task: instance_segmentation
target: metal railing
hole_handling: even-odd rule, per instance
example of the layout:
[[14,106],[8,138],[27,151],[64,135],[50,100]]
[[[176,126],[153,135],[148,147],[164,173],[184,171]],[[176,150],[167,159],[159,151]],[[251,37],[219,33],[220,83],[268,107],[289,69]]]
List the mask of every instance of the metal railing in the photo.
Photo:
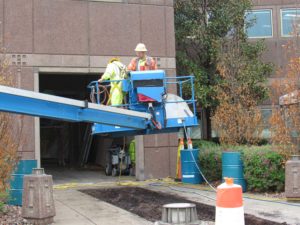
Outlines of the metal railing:
[[[170,77],[164,77],[164,86],[166,93],[171,91],[179,96],[183,100],[177,101],[173,101],[163,102],[167,104],[170,103],[175,103],[186,102],[190,107],[195,116],[196,114],[196,104],[194,88],[194,81],[195,79],[193,75],[188,76]],[[97,81],[93,81],[87,86],[91,93],[90,97],[92,102],[99,104],[105,104],[109,97],[109,90],[111,86],[111,83],[122,82],[122,87],[126,86],[129,87],[133,87],[133,82],[130,78],[125,80],[109,80],[101,82],[101,84]],[[123,106],[121,107],[129,108],[134,105],[141,105],[144,103],[131,103],[128,101],[129,103],[122,104],[117,107]],[[128,88],[128,93],[135,91],[131,88]]]

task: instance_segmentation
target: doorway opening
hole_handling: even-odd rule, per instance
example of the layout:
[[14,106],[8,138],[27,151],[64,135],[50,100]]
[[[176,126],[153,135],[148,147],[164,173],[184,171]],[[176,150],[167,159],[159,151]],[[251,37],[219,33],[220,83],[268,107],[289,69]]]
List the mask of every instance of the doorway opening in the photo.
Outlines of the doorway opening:
[[[46,173],[53,175],[54,183],[64,183],[77,181],[80,182],[97,182],[111,178],[104,175],[106,151],[110,148],[113,142],[117,140],[100,136],[92,136],[92,138],[86,138],[90,135],[91,129],[91,124],[83,123],[75,123],[50,119],[46,119],[40,118],[40,135],[41,157],[41,166],[46,169]],[[80,100],[89,100],[89,91],[86,86],[91,82],[98,79],[100,75],[88,74],[45,74],[39,74],[39,86],[40,92],[53,95]]]

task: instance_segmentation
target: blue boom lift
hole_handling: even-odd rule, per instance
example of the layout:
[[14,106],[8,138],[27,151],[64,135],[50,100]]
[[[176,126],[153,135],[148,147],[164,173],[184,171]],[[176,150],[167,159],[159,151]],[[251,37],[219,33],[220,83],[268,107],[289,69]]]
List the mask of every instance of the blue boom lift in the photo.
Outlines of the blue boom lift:
[[[117,136],[140,135],[175,132],[184,127],[188,127],[197,126],[196,109],[196,103],[194,97],[194,76],[166,77],[164,70],[156,70],[154,71],[145,71],[131,72],[130,77],[126,80],[122,80],[122,88],[126,95],[128,103],[117,107],[103,105],[101,92],[99,83],[96,81],[91,83],[88,87],[91,91],[91,96],[94,102],[82,101],[50,95],[19,89],[0,85],[0,111],[22,114],[40,117],[73,122],[82,122],[93,123],[92,131],[93,135],[108,135]],[[178,89],[179,96],[167,92],[171,89],[175,90]],[[188,99],[184,99],[183,92],[187,93],[189,89]]]
[[[194,97],[194,76],[176,77],[166,77],[165,72],[161,70],[156,71],[151,71],[131,72],[129,79],[121,81],[123,90],[126,94],[126,98],[127,104],[115,107],[104,105],[104,98],[103,94],[108,92],[109,87],[106,87],[96,81],[91,83],[88,87],[90,89],[92,102],[82,101],[50,95],[0,85],[0,111],[22,114],[40,117],[73,122],[84,122],[92,124],[92,135],[99,135],[124,136],[153,134],[173,132],[177,132],[181,128],[197,126],[196,109],[196,103]],[[9,203],[17,205],[22,205],[22,187],[24,171],[30,172],[33,167],[36,167],[36,160],[21,160],[17,170],[12,176],[16,178],[12,182],[11,197],[13,200]],[[179,96],[169,93],[169,89],[178,90]],[[84,160],[86,160],[88,155],[88,149],[84,154]],[[188,97],[184,100],[184,92]]]

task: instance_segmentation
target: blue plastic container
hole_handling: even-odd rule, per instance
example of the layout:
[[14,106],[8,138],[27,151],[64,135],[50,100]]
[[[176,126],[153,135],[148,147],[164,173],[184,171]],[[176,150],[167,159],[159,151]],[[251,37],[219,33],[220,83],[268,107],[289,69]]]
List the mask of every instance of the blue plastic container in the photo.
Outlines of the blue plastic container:
[[244,178],[244,168],[243,163],[241,159],[241,153],[239,152],[223,152],[222,155],[222,177],[224,182],[224,177],[229,177],[234,178],[234,183],[242,186],[243,192],[247,191],[246,190],[246,182]]
[[[199,157],[199,150],[197,149],[194,149],[190,150],[181,150],[180,154],[181,156],[181,163],[182,177],[182,181],[183,183],[198,184],[203,182],[203,179],[197,167],[198,164],[199,169],[200,168]],[[194,160],[195,158],[196,162]]]
[[17,167],[13,174],[12,173],[12,178],[10,184],[10,193],[9,202],[7,202],[11,205],[16,205],[21,206],[22,204],[23,184],[23,179],[24,175],[30,174],[32,173],[32,169],[37,167],[37,161],[35,160],[20,160],[18,163]]

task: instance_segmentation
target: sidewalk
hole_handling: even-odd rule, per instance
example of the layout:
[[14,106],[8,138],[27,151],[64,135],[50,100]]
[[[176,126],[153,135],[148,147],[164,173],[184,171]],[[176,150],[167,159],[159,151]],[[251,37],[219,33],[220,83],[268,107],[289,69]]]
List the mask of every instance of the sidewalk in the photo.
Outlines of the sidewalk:
[[59,225],[116,225],[120,224],[133,225],[153,225],[153,223],[147,221],[142,218],[135,215],[129,212],[104,202],[98,200],[85,194],[73,189],[65,189],[63,190],[54,190],[54,195],[56,211],[56,215],[54,219],[54,224]]
[[[300,203],[291,203],[284,201],[275,201],[275,202],[263,199],[251,199],[247,197],[249,195],[244,195],[244,205],[245,213],[251,214],[261,218],[267,219],[272,221],[284,223],[285,222],[292,225],[300,225]],[[215,202],[216,194],[212,191],[200,190],[200,187],[196,188],[194,186],[191,190],[191,186],[174,186],[170,185],[169,187],[159,185],[157,186],[147,186],[146,188],[150,190],[176,194],[180,196],[185,197],[190,200],[199,202],[210,205],[215,206]]]

